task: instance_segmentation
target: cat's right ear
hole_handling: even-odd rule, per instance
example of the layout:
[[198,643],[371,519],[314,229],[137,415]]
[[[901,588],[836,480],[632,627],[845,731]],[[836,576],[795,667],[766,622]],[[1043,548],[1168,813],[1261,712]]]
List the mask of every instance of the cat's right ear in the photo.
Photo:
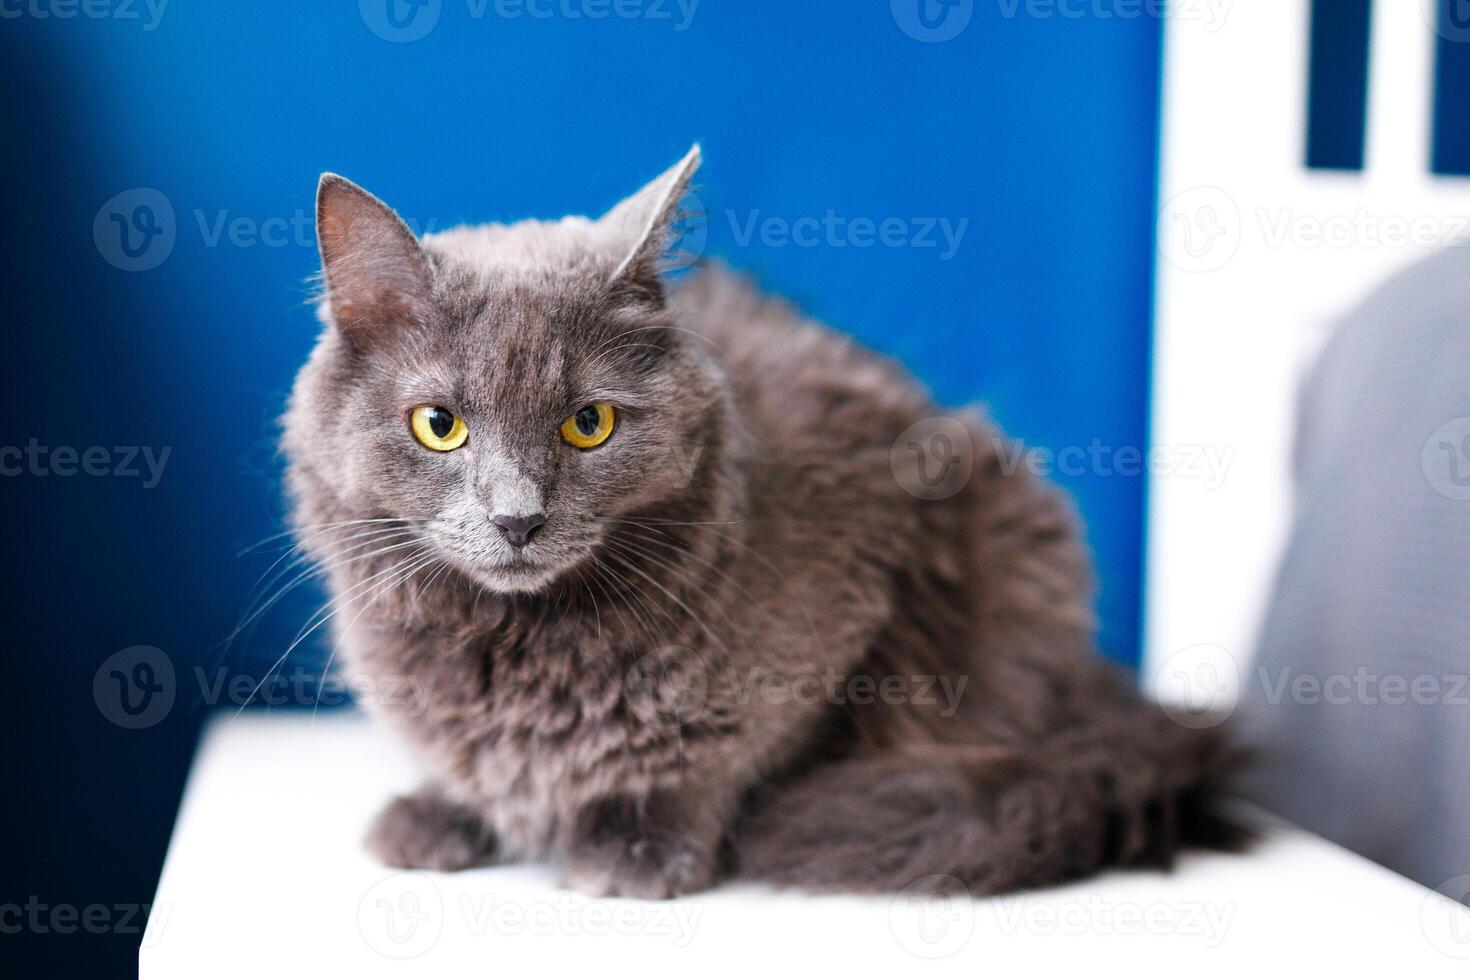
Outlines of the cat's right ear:
[[661,303],[664,295],[661,279],[663,261],[675,238],[674,227],[682,200],[688,192],[692,178],[701,161],[701,147],[696,143],[681,160],[640,190],[617,205],[599,220],[600,225],[608,229],[623,256],[608,281],[629,288],[638,296]]
[[409,227],[383,202],[349,180],[327,172],[320,179],[316,201],[316,225],[328,305],[334,325],[349,339],[365,339],[373,333],[422,316],[430,294],[431,283],[429,259]]

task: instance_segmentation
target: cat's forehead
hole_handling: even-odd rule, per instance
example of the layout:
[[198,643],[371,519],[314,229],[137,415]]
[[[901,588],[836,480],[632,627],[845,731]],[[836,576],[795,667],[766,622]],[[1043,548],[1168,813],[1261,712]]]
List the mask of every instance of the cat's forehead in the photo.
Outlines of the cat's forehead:
[[593,350],[615,335],[625,318],[608,301],[606,291],[580,277],[559,274],[551,270],[540,270],[536,274],[480,275],[470,281],[441,291],[438,307],[443,319],[441,327],[456,354],[471,360],[488,358],[540,366],[549,371],[572,370]]
[[493,223],[459,226],[424,236],[422,243],[427,252],[447,264],[471,271],[536,272],[556,268],[571,270],[590,265],[600,265],[617,250],[605,230],[595,222],[580,216],[570,216],[552,221],[530,219],[507,224]]
[[585,220],[564,219],[558,222],[522,222],[511,226],[489,225],[456,229],[425,239],[426,248],[434,258],[435,302],[454,325],[508,345],[544,344],[597,330],[605,319],[610,295],[608,284],[614,261],[613,254]]
[[616,298],[608,283],[616,262],[584,220],[568,219],[558,222],[526,222],[509,226],[492,225],[455,229],[425,238],[424,244],[434,261],[434,321],[426,345],[415,344],[414,367],[441,377],[440,387],[451,385],[463,403],[493,408],[498,415],[535,414],[557,409],[589,391],[626,382],[617,349],[637,332],[640,320]]
[[558,411],[577,399],[607,387],[624,387],[631,379],[619,368],[618,339],[632,329],[621,312],[610,306],[605,295],[585,278],[544,269],[535,272],[478,270],[476,275],[441,280],[436,303],[439,321],[428,349],[418,347],[417,365],[442,379],[440,387],[450,387],[461,405],[504,417],[508,421]]

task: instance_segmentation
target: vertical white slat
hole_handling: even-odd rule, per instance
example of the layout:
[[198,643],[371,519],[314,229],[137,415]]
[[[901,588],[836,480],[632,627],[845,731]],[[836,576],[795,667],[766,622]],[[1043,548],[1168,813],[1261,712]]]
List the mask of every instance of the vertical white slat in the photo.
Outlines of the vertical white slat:
[[1374,183],[1410,181],[1417,185],[1427,182],[1430,158],[1435,30],[1423,10],[1425,5],[1415,0],[1381,0],[1373,4],[1370,46],[1368,115],[1365,174]]
[[[1303,179],[1309,0],[1279,0],[1268,4],[1234,4],[1219,30],[1203,30],[1198,23],[1172,17],[1167,24],[1161,172],[1161,209],[1151,426],[1153,448],[1169,454],[1202,449],[1230,456],[1229,476],[1217,487],[1174,471],[1151,473],[1148,522],[1144,681],[1197,667],[1196,660],[1222,648],[1244,661],[1267,593],[1260,566],[1273,555],[1287,518],[1287,504],[1274,482],[1290,431],[1280,407],[1291,367],[1270,352],[1292,340],[1280,314],[1279,293],[1271,271],[1281,256],[1263,244],[1263,210],[1274,218],[1281,202],[1298,199]],[[1223,241],[1218,260],[1183,266],[1162,222],[1203,217],[1194,202],[1221,213],[1234,241]]]

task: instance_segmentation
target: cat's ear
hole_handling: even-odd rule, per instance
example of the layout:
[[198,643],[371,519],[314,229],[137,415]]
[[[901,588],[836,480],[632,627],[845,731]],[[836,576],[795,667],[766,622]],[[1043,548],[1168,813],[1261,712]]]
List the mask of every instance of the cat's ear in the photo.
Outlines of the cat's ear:
[[621,260],[610,279],[612,283],[626,285],[654,300],[662,299],[661,271],[665,254],[673,243],[673,226],[678,216],[680,203],[688,191],[691,180],[701,161],[701,149],[696,143],[681,160],[643,188],[611,209],[599,222],[607,229],[620,253]]
[[334,325],[351,339],[364,339],[372,333],[420,316],[428,301],[431,280],[429,260],[416,237],[399,216],[380,200],[347,179],[328,172],[321,177],[316,198],[316,224],[327,300]]

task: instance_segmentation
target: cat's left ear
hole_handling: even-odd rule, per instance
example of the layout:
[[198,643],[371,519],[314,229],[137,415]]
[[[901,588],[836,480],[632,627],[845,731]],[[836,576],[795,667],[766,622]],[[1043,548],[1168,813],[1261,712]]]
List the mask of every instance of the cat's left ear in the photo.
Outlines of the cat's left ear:
[[643,188],[614,207],[598,221],[609,232],[623,256],[610,279],[612,283],[626,285],[654,300],[662,300],[661,272],[663,260],[674,239],[673,226],[678,215],[680,203],[689,190],[690,182],[701,161],[701,149],[696,143],[681,160]]

